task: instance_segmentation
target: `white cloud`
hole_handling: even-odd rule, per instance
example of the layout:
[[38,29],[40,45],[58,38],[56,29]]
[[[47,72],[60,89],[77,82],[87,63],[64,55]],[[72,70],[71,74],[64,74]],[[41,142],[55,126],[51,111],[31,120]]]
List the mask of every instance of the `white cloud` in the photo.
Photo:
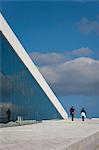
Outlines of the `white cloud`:
[[34,61],[35,62],[39,65],[50,65],[60,63],[66,60],[66,58],[64,54],[60,53],[54,53],[56,52],[48,53],[44,53],[36,52],[32,52],[30,55],[31,57]]
[[67,61],[77,57],[81,57],[82,55],[82,57],[86,56],[90,56],[93,52],[90,48],[86,47],[81,47],[81,48],[69,51],[65,51],[61,53],[51,52],[53,53],[48,53],[32,52],[30,55],[31,57],[36,64],[41,66],[44,65],[53,65],[57,64],[56,65]]
[[95,17],[98,19],[99,19],[99,14]]
[[95,95],[99,95],[99,61],[96,61],[90,58],[80,58],[76,59],[66,62],[53,66],[49,66],[41,67],[40,70],[43,75],[48,82],[54,90],[58,95],[89,95],[87,96]]
[[70,51],[66,51],[65,53],[70,56],[78,57],[85,56],[90,56],[93,52],[90,48],[86,47],[81,47],[81,48]]
[[94,33],[98,35],[99,35],[99,21],[96,16],[96,20],[90,20],[85,17],[81,18],[81,19],[77,24],[79,30],[84,33]]

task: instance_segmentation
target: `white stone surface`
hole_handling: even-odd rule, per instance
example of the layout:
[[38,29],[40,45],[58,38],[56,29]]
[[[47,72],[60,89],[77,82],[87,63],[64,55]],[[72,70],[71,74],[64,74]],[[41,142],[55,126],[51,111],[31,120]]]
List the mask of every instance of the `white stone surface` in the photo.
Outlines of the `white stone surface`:
[[87,120],[84,122],[78,119],[77,119],[73,122],[71,122],[71,120],[45,121],[41,123],[30,125],[15,127],[0,128],[0,150],[99,150],[99,120]]

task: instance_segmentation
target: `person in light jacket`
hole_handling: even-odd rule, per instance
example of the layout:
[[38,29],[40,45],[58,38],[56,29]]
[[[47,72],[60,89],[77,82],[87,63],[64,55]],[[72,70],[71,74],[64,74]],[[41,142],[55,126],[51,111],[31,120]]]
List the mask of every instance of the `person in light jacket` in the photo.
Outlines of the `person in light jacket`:
[[86,112],[84,108],[82,108],[81,113],[80,111],[81,115],[82,121],[85,121],[86,116]]

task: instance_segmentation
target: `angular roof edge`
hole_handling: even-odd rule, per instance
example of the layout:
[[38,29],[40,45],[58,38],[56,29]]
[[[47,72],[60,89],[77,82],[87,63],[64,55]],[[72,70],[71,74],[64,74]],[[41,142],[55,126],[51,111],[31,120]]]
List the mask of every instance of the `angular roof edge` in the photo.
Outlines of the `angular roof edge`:
[[43,90],[51,102],[57,110],[62,117],[64,119],[68,118],[68,115],[63,107],[51,89],[47,83],[42,75],[39,71],[36,66],[31,59],[21,44],[12,30],[9,26],[5,19],[4,18],[0,12],[0,30],[6,38],[13,48],[24,64],[28,69],[29,71],[32,75]]

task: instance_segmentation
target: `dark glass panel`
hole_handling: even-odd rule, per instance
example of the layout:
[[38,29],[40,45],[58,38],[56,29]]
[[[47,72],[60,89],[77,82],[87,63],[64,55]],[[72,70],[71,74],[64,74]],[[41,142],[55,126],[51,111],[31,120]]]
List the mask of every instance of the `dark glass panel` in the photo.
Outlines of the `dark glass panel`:
[[24,120],[25,119],[32,119],[37,120],[48,119],[61,118],[60,114],[58,112],[51,102],[50,102],[48,98],[41,88],[35,80],[24,64],[23,64],[21,60],[17,55],[11,46],[2,34],[0,34],[1,47],[0,52],[0,112],[1,112],[0,116],[0,120],[1,122],[5,120],[6,120],[6,112],[9,107],[11,111],[11,120],[17,120],[15,119],[19,116],[22,116]]

